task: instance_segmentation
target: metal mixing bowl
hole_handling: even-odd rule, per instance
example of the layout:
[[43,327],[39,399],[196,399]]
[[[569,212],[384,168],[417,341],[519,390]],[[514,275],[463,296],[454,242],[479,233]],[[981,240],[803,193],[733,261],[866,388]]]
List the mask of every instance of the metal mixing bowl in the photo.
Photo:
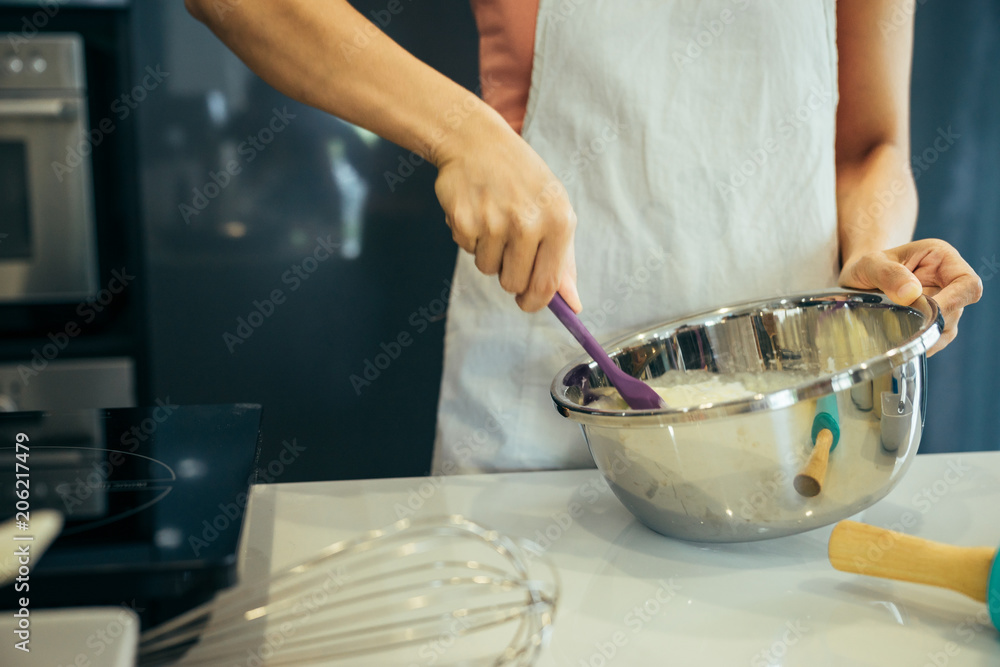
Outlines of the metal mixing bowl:
[[[550,390],[559,414],[580,423],[593,458],[618,498],[642,523],[665,535],[694,541],[731,542],[757,540],[792,534],[829,524],[859,512],[885,496],[902,477],[917,451],[925,412],[926,351],[938,340],[944,322],[934,301],[923,297],[909,307],[898,306],[880,293],[832,290],[723,308],[686,319],[653,326],[604,346],[621,369],[654,385],[667,379],[717,377],[727,381],[738,380],[751,392],[746,398],[640,412],[606,405],[599,397],[612,392],[605,376],[589,356],[565,368],[556,377]],[[836,393],[840,439],[830,456],[825,481],[818,496],[803,497],[792,483],[813,450],[812,432],[819,398]]]

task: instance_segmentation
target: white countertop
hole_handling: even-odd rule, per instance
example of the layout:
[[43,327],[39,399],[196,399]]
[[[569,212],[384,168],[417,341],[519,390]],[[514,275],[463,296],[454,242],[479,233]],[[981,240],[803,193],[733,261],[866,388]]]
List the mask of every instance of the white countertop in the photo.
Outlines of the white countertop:
[[[331,543],[396,522],[402,514],[415,517],[458,514],[511,536],[540,542],[559,571],[563,586],[551,643],[537,664],[542,666],[663,665],[891,665],[938,666],[1000,665],[1000,633],[988,624],[985,605],[949,591],[837,572],[827,563],[826,548],[830,527],[791,537],[744,544],[690,544],[667,538],[646,529],[617,501],[596,470],[268,485],[253,487],[245,528],[240,567],[244,579],[296,563]],[[854,519],[896,529],[909,524],[905,532],[956,545],[995,546],[1000,542],[1000,452],[918,456],[904,480],[890,495]],[[574,519],[567,512],[574,501],[583,508]]]

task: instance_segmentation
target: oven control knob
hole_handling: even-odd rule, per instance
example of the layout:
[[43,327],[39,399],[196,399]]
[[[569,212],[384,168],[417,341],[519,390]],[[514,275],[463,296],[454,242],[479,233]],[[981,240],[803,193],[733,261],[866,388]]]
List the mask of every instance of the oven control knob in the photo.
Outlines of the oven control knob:
[[30,65],[31,69],[36,73],[40,74],[45,72],[48,66],[47,62],[44,58],[40,57],[36,57],[31,60]]
[[24,67],[24,63],[22,59],[17,57],[10,57],[5,63],[5,69],[14,74],[18,74],[22,71]]

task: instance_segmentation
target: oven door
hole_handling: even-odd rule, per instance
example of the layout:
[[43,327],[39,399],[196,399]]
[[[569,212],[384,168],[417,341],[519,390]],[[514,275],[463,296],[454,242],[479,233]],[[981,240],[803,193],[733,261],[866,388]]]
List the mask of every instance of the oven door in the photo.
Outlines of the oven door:
[[94,224],[90,147],[86,132],[87,112],[83,98],[9,98],[0,98],[0,303],[30,304],[83,301],[97,292],[97,263]]

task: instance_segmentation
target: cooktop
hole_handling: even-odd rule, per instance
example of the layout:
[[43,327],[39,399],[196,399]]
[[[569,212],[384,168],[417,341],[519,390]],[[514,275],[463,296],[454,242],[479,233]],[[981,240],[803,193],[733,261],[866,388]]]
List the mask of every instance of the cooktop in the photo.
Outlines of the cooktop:
[[[32,608],[76,606],[123,605],[134,609],[146,625],[158,623],[212,596],[217,590],[233,583],[243,516],[249,491],[256,478],[261,415],[261,406],[250,404],[182,406],[159,400],[155,406],[142,408],[49,412],[0,413],[0,521],[12,518],[19,509],[57,509],[66,520],[60,536],[32,567],[30,596]],[[0,607],[11,608],[16,598],[10,586],[0,598]]]

